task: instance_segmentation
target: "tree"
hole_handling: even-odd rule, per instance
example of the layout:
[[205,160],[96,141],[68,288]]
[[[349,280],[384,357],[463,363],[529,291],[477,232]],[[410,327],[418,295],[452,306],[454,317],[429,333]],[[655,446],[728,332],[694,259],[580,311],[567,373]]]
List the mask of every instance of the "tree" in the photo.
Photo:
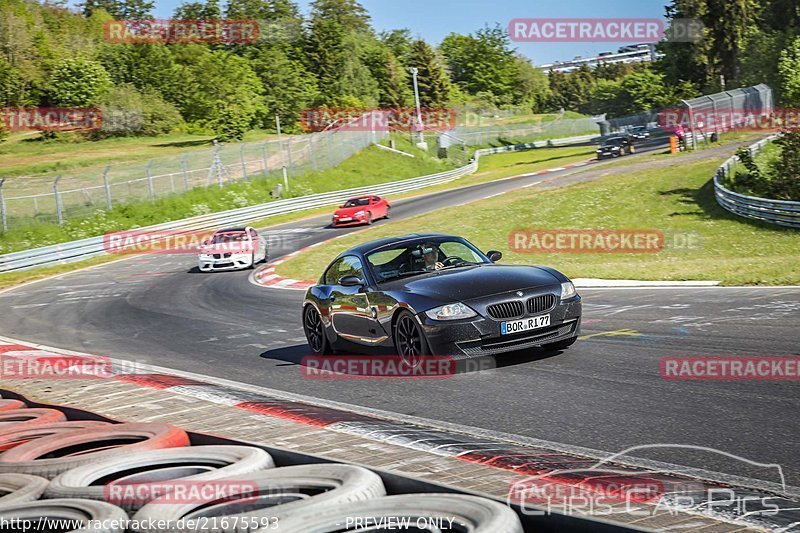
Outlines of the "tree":
[[174,15],[175,19],[190,20],[218,20],[222,18],[222,13],[219,4],[219,0],[206,0],[205,2],[201,1],[184,2],[176,8]]
[[82,9],[84,16],[88,17],[99,10],[103,10],[115,18],[122,19],[145,19],[150,18],[150,14],[154,6],[155,1],[139,0],[86,0],[82,5]]
[[445,106],[449,100],[450,86],[450,81],[441,63],[433,50],[424,40],[420,39],[413,43],[408,66],[419,68],[417,78],[421,106],[433,108]]
[[402,66],[408,63],[411,53],[412,47],[414,40],[409,29],[405,28],[380,32],[379,36],[380,42],[389,49]]
[[595,83],[595,79],[590,69],[585,64],[577,70],[568,74],[551,71],[549,76],[550,86],[552,93],[552,99],[549,107],[556,109],[563,109],[584,112],[589,111],[589,100],[592,88]]
[[[703,90],[711,86],[714,76],[712,61],[710,55],[710,38],[704,38],[694,42],[678,42],[666,40],[658,44],[658,50],[665,55],[657,64],[657,69],[664,74],[667,83],[674,84],[684,80],[691,82],[698,89]],[[705,19],[708,7],[705,0],[672,0],[671,4],[666,7],[666,18],[671,21],[681,19]],[[717,79],[713,83],[718,83]]]
[[599,114],[606,113],[610,118],[627,115],[629,109],[621,82],[616,80],[600,79],[597,83],[591,90],[589,103],[592,114]]
[[781,99],[785,106],[790,107],[800,107],[800,38],[797,38],[784,50],[780,52],[778,66],[778,74],[780,81],[780,85]]
[[494,96],[496,105],[509,104],[512,100],[515,87],[519,80],[519,65],[515,53],[510,47],[510,42],[505,29],[498,26],[492,28],[486,27],[471,35],[450,34],[443,40],[440,49],[446,60],[452,80],[468,94],[488,93]]
[[[266,111],[262,97],[263,87],[258,77],[244,58],[221,51],[204,51],[196,63],[187,68],[187,93],[183,114],[188,119],[206,124],[223,138],[237,138],[243,127],[248,130],[263,120]],[[230,121],[236,123],[229,128]]]
[[250,63],[254,71],[261,81],[263,88],[263,101],[266,109],[262,127],[272,127],[274,123],[274,115],[280,115],[282,123],[286,124],[289,129],[298,121],[301,113],[317,96],[317,87],[314,79],[299,61],[291,59],[280,49],[275,48],[269,50],[253,52]]
[[322,19],[327,20],[349,31],[357,33],[371,33],[370,17],[366,9],[356,0],[314,0],[311,4],[311,20]]
[[621,87],[628,105],[628,113],[636,113],[653,109],[665,107],[674,103],[674,96],[671,92],[665,85],[663,75],[654,73],[648,69],[631,74],[625,77],[621,82]]
[[533,66],[527,58],[520,56],[516,56],[517,68],[517,82],[514,89],[514,102],[519,104],[528,106],[535,112],[544,112],[551,97],[551,92],[547,75],[541,70]]
[[708,7],[704,21],[709,31],[710,43],[710,52],[716,73],[721,75],[725,86],[735,87],[739,79],[739,58],[746,37],[752,29],[758,14],[759,7],[758,0],[706,0]]
[[95,61],[79,58],[62,61],[52,72],[48,83],[49,89],[49,99],[53,105],[68,107],[85,107],[94,103],[108,92],[112,85],[110,77],[101,64]]
[[378,98],[378,87],[369,70],[362,61],[363,43],[374,39],[366,11],[356,0],[315,0],[312,4],[309,32],[306,47],[306,62],[309,71],[316,75],[319,88],[320,98],[318,103],[332,105],[340,105],[344,102],[355,103],[359,105],[376,105]]
[[0,56],[0,107],[25,105],[22,97],[23,91],[23,82],[19,72],[9,64],[5,57]]
[[379,41],[373,41],[366,49],[363,54],[364,62],[377,84],[378,90],[378,105],[382,107],[404,107],[411,99],[411,93],[408,82],[408,75],[390,49]]
[[172,47],[156,43],[154,44],[106,44],[100,47],[97,56],[115,84],[131,84],[141,91],[157,92],[166,100],[179,106],[186,83],[184,69],[180,67],[176,61],[172,51],[186,47]]

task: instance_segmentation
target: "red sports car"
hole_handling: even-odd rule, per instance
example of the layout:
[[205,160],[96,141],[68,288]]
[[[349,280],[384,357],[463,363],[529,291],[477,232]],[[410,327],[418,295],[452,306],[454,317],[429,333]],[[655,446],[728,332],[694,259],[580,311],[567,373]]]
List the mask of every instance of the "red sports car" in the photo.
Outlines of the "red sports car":
[[333,214],[332,221],[332,227],[360,224],[372,224],[373,221],[382,218],[389,218],[391,207],[386,199],[378,196],[365,196],[351,199],[346,202]]

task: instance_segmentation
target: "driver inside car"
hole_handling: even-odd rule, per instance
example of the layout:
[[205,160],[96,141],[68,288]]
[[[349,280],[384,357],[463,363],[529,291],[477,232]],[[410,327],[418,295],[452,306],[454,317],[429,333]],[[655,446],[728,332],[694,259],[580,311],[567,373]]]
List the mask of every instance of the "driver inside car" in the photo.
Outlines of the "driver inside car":
[[440,250],[436,244],[432,243],[425,243],[422,250],[425,263],[424,269],[429,271],[438,270],[444,268],[444,264],[439,261]]

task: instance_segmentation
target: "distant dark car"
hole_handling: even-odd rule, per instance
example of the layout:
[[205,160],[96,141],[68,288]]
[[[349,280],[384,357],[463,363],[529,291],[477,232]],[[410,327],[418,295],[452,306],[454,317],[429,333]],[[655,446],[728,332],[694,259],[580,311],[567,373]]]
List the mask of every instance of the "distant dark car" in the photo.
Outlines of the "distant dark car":
[[598,160],[608,158],[614,158],[628,154],[633,154],[635,151],[633,144],[629,138],[621,136],[608,137],[603,141],[600,147],[596,152]]
[[650,137],[650,133],[648,129],[644,126],[638,126],[631,128],[628,132],[629,137],[634,140],[638,140],[642,141],[647,139]]
[[491,355],[539,346],[561,350],[574,343],[579,333],[582,304],[572,282],[560,272],[544,266],[509,266],[495,264],[503,255],[495,250],[485,254],[461,237],[437,234],[414,234],[366,243],[342,253],[327,268],[318,283],[307,290],[303,306],[303,326],[311,350],[318,355],[338,351],[371,351],[380,348],[393,348],[400,356],[449,355],[460,358]]

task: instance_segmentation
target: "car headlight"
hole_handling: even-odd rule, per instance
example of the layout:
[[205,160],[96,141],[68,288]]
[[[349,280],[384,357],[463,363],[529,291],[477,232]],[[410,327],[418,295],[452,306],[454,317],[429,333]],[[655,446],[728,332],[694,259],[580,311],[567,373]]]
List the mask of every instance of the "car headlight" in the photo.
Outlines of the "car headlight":
[[568,282],[561,283],[561,300],[568,299],[574,297],[577,293],[573,283],[570,281],[566,281]]
[[434,320],[455,320],[471,318],[477,316],[476,312],[468,306],[459,302],[458,303],[448,304],[426,311],[425,315]]

